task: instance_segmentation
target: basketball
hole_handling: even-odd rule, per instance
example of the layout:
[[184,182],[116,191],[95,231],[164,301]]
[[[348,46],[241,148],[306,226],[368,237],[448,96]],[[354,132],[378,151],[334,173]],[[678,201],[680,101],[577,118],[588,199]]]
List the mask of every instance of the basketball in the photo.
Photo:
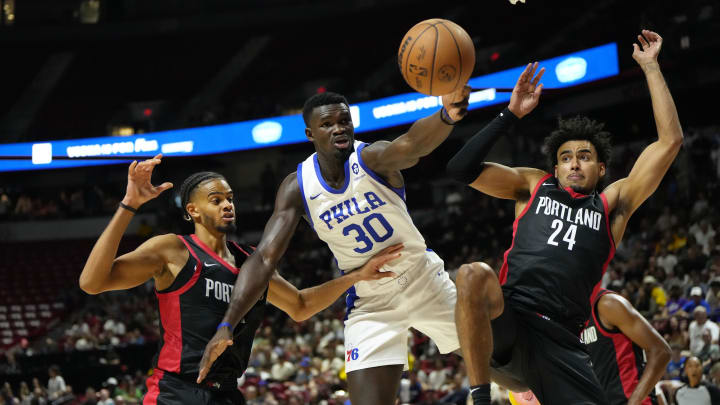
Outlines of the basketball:
[[451,93],[465,85],[472,73],[475,62],[475,51],[471,38],[463,28],[451,21],[443,19],[428,19],[417,24],[410,29],[403,38],[398,51],[398,64],[403,77],[410,87],[423,94],[438,96]]

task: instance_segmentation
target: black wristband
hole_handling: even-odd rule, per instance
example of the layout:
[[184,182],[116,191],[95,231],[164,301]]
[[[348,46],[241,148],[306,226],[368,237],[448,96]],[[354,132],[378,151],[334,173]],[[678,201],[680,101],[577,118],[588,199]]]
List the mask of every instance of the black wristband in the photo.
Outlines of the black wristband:
[[452,120],[452,119],[444,106],[441,109],[440,117],[443,122],[448,125],[454,126],[457,122],[457,121]]
[[137,214],[137,209],[129,206],[121,202],[119,204],[120,207],[125,209],[133,213],[133,214]]

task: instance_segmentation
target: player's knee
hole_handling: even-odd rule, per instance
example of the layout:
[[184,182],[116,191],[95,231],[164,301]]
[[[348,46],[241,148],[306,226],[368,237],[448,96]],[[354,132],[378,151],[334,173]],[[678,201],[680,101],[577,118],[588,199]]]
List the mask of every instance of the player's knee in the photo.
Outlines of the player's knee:
[[487,289],[498,283],[497,277],[492,269],[487,264],[480,262],[476,262],[472,263],[461,265],[458,271],[456,282],[458,289],[462,289],[476,293]]

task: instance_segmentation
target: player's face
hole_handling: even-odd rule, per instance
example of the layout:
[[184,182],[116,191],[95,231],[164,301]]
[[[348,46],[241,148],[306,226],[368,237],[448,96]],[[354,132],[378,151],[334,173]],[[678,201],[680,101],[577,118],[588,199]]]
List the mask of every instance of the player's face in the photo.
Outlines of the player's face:
[[223,233],[233,233],[236,229],[233,198],[233,192],[228,183],[223,179],[212,179],[199,185],[193,192],[190,202],[187,207],[188,212],[196,223],[201,223],[210,229],[214,229]]
[[318,153],[327,157],[334,157],[343,163],[354,150],[354,128],[351,117],[350,111],[348,106],[344,104],[331,104],[317,107],[313,111],[310,120],[310,128],[306,128],[306,135],[310,141],[314,143],[315,148]]
[[686,360],[685,367],[685,371],[689,379],[696,380],[701,379],[702,375],[702,367],[699,361],[695,358],[691,358]]
[[561,187],[570,187],[573,191],[585,194],[590,194],[595,188],[599,180],[605,173],[605,164],[598,161],[596,148],[589,141],[581,140],[572,140],[564,143],[558,148],[557,155],[557,164],[555,167],[555,175],[559,180]]

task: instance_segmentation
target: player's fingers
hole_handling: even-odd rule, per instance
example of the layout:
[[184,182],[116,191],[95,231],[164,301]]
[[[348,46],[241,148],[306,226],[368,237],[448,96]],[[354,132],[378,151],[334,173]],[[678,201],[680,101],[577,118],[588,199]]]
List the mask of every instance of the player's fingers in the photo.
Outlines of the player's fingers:
[[638,40],[642,46],[643,50],[645,50],[649,45],[648,43],[642,35],[638,35]]
[[469,105],[469,101],[468,99],[464,99],[460,101],[452,104],[452,107],[461,109],[465,108]]
[[649,30],[643,30],[642,33],[644,37],[651,41],[653,41],[658,39],[661,37],[656,32]]
[[398,250],[402,249],[404,247],[403,243],[398,243],[389,246],[383,249],[380,253],[380,254],[384,254],[391,253]]
[[196,382],[198,384],[200,384],[205,377],[206,373],[206,368],[202,367],[203,368],[200,368]]
[[173,186],[173,184],[169,182],[166,182],[158,186],[153,187],[153,193],[156,195],[158,195],[168,189],[172,188]]
[[529,80],[533,78],[535,74],[536,70],[538,66],[538,62],[534,62],[532,65],[532,68],[528,78]]
[[129,166],[128,170],[128,174],[129,176],[133,174],[138,163],[135,159]]
[[543,66],[533,80],[532,83],[533,86],[537,86],[538,83],[542,77],[545,72],[545,68]]
[[173,183],[169,182],[164,182],[164,183],[158,186],[157,188],[159,188],[161,192],[171,188],[173,187]]
[[534,93],[534,97],[536,98],[539,98],[542,92],[543,86],[543,84],[541,84],[535,89]]
[[201,359],[199,366],[199,370],[198,374],[197,383],[199,383],[203,380],[204,380],[208,372],[209,368],[208,362],[209,360],[209,351],[210,353],[209,347],[206,347],[206,348]]
[[395,253],[393,254],[388,254],[381,257],[380,260],[379,266],[381,266],[400,257],[401,257],[401,253]]
[[394,277],[393,278],[398,276],[396,273],[387,271],[385,272],[380,272],[376,273],[374,279],[378,279],[390,277]]
[[517,83],[516,81],[516,86],[518,86],[527,81],[528,80],[527,78],[529,70],[531,66],[531,64],[528,64],[525,68],[521,74],[518,78]]
[[633,43],[633,48],[634,52],[632,53],[635,53],[640,51],[639,46],[635,43]]

